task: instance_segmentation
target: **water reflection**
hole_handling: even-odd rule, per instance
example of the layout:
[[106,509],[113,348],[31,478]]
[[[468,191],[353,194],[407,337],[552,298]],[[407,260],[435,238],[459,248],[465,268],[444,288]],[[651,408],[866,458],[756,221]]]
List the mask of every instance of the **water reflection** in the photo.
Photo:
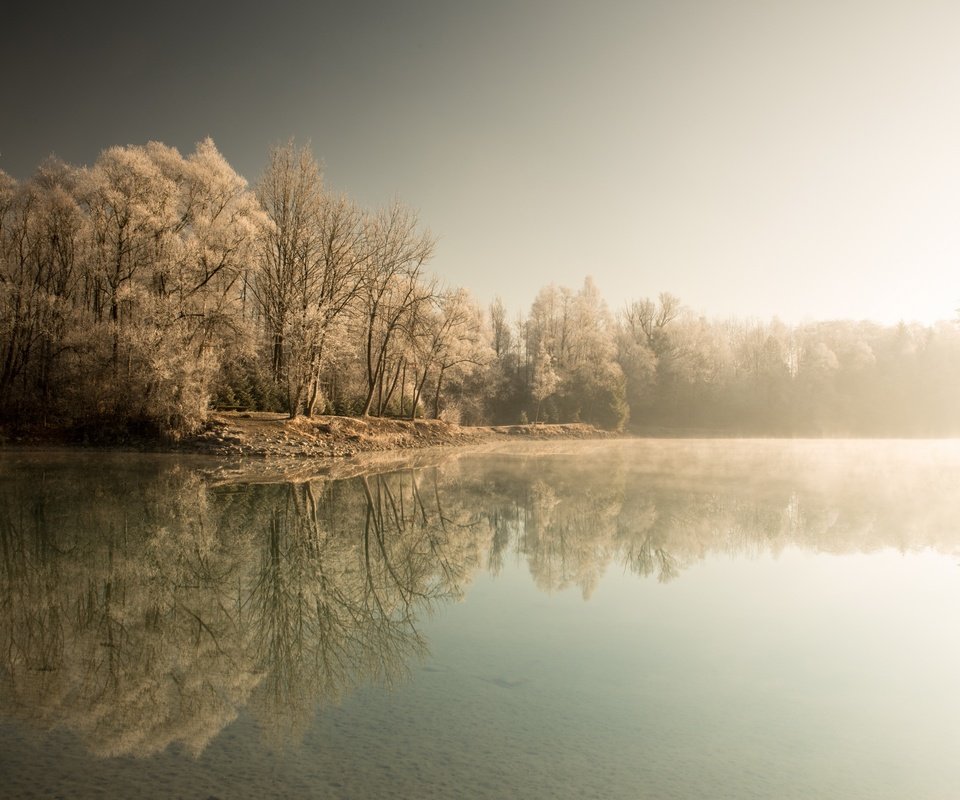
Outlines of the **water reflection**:
[[497,572],[508,558],[525,561],[537,586],[547,592],[576,587],[587,599],[611,566],[667,582],[707,555],[776,552],[791,545],[829,553],[929,547],[954,552],[958,544],[957,461],[893,445],[826,453],[811,446],[685,445],[662,451],[622,445],[594,453],[450,458],[440,465],[337,480],[328,477],[258,482],[256,476],[215,480],[176,462],[132,458],[107,466],[74,460],[7,463],[0,488],[0,711],[38,726],[73,730],[99,756],[148,756],[175,745],[197,755],[244,707],[251,710],[269,743],[297,741],[320,705],[334,703],[363,684],[393,685],[427,652],[417,622],[444,603],[459,599],[478,568]]
[[247,704],[266,729],[287,737],[301,733],[317,703],[333,702],[359,684],[394,682],[425,646],[414,624],[436,602],[459,596],[461,579],[471,563],[470,541],[433,506],[438,500],[422,494],[417,473],[373,476],[351,481],[211,487],[191,472],[176,468],[132,477],[126,472],[103,471],[92,476],[69,469],[28,470],[4,483],[0,520],[0,550],[3,564],[0,588],[0,650],[3,654],[2,704],[7,713],[76,730],[99,755],[153,754],[178,741],[196,754]]

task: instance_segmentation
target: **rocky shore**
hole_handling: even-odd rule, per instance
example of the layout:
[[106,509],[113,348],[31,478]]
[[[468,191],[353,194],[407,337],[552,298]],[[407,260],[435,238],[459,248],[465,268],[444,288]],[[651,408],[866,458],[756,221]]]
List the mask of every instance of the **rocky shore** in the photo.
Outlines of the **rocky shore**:
[[211,415],[204,431],[163,449],[220,456],[262,458],[318,457],[347,457],[363,453],[470,445],[509,440],[590,439],[606,438],[614,435],[586,424],[535,424],[504,426],[461,426],[437,420],[410,420],[324,416],[290,419],[284,414],[265,412],[220,412]]

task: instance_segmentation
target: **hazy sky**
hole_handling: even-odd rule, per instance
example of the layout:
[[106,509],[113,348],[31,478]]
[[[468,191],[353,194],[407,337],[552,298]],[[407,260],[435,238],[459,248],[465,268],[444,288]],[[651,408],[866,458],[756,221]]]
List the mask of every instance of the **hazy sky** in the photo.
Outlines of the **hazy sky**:
[[499,292],[514,310],[528,305],[539,287],[551,281],[577,287],[590,273],[615,309],[626,300],[668,291],[710,316],[908,319],[952,318],[960,295],[960,2],[803,0],[619,2],[344,2],[211,4],[197,0],[188,4],[77,4],[61,11],[44,4],[5,10],[0,28],[0,66],[4,87],[0,126],[0,168],[22,179],[51,151],[73,164],[91,163],[105,146],[160,140],[186,151],[209,134],[235,168],[253,182],[263,167],[269,145],[295,135],[323,160],[328,184],[373,207],[396,196],[420,210],[421,219],[441,240],[432,268],[450,283],[467,286],[484,303]]

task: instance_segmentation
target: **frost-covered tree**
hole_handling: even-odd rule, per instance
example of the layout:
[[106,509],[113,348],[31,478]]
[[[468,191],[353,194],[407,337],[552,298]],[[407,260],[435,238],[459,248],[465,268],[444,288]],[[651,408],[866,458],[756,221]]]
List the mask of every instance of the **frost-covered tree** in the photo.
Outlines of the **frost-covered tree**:
[[449,290],[440,293],[411,320],[410,337],[410,365],[413,378],[410,417],[414,418],[421,403],[428,381],[432,382],[432,414],[436,419],[441,417],[441,399],[445,383],[453,379],[460,381],[493,360],[480,312],[464,290]]
[[424,265],[433,252],[434,242],[429,233],[419,231],[416,213],[398,203],[394,203],[369,218],[366,231],[367,260],[359,290],[358,319],[357,331],[361,341],[360,347],[366,386],[361,411],[363,415],[384,413],[396,388],[406,361],[402,345],[406,324],[432,302],[437,293],[435,281],[424,274]]
[[536,404],[535,423],[540,422],[540,415],[543,401],[553,395],[559,385],[560,379],[554,367],[553,360],[545,345],[541,344],[534,363],[533,374],[531,385],[531,395]]
[[242,273],[251,261],[256,230],[263,221],[256,202],[244,183],[207,139],[188,158],[160,144],[108,148],[89,169],[78,170],[50,161],[21,187],[3,180],[0,239],[0,336],[2,404],[7,412],[18,405],[98,428],[144,426],[156,432],[176,433],[191,429],[203,420],[224,340],[236,337],[242,310]]

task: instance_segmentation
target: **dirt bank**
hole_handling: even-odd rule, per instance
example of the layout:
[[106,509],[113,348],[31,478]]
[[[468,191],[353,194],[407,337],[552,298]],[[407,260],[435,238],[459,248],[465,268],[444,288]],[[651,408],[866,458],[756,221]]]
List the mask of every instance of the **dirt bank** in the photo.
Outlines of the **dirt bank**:
[[604,438],[612,435],[586,424],[530,425],[465,427],[434,420],[406,420],[325,416],[290,420],[283,414],[264,412],[224,412],[212,414],[205,431],[174,446],[174,450],[221,456],[235,456],[267,458],[314,457],[342,457],[371,452],[469,445],[514,439],[540,440],[551,439],[585,439]]

